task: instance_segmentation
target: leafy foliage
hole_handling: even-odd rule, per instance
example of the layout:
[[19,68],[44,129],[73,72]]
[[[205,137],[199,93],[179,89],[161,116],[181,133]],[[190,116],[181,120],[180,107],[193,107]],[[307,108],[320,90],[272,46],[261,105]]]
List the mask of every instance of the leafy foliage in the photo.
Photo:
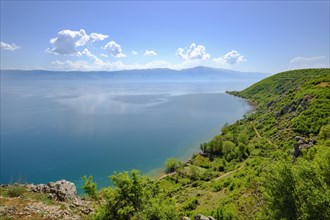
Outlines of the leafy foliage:
[[105,204],[100,206],[95,216],[95,219],[115,219],[119,220],[134,219],[173,219],[177,218],[177,213],[175,209],[175,205],[173,201],[163,196],[159,187],[158,182],[144,176],[141,176],[139,171],[133,170],[129,172],[116,173],[110,177],[115,187],[109,187],[103,190],[103,199],[105,199]]
[[165,164],[166,170],[165,169],[166,173],[170,173],[175,171],[177,169],[182,166],[182,162],[175,158],[170,158],[166,160]]
[[270,167],[270,172],[265,172],[265,178],[263,182],[266,205],[265,214],[271,219],[330,219],[330,191],[329,186],[327,186],[321,174],[319,166],[313,162],[311,163],[300,158],[299,161],[293,165],[284,161],[277,162],[274,166]]
[[87,179],[87,176],[83,176],[85,177],[82,177],[85,182],[83,186],[82,187],[82,188],[86,194],[90,196],[91,198],[96,199],[97,199],[97,186],[95,182],[93,181],[93,177],[91,176],[90,175]]

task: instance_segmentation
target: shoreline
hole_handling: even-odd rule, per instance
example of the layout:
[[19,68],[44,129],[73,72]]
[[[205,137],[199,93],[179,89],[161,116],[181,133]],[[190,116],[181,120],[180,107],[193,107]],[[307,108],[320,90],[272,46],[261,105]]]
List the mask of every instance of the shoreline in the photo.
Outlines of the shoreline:
[[[243,114],[241,118],[234,121],[233,123],[234,123],[244,117],[245,114],[251,114],[255,112],[256,112],[257,107],[257,103],[251,100],[241,97],[236,94],[235,95],[236,91],[227,91],[222,94],[226,94],[240,98],[246,102],[251,108],[250,110]],[[156,168],[151,170],[146,173],[145,174],[151,178],[157,179],[160,180],[169,175],[165,172],[164,165],[161,169],[161,167]],[[182,159],[181,157],[177,158],[179,160],[185,165],[191,160],[194,155],[202,153],[198,147],[198,151],[196,148],[197,151],[191,154],[187,153],[193,149],[191,148],[189,148],[185,153],[185,154]],[[209,138],[207,141],[209,141],[215,136],[213,135],[210,140]],[[218,134],[221,134],[221,130],[220,133]],[[223,127],[222,125],[221,129]],[[166,159],[164,162],[165,163]]]

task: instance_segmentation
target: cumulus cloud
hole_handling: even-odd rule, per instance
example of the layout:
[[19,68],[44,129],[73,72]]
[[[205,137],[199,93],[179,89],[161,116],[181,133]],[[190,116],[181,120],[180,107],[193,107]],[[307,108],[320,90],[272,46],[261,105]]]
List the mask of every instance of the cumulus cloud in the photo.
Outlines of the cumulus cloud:
[[213,61],[218,64],[227,64],[231,65],[238,64],[245,62],[247,60],[244,57],[235,50],[233,50],[221,57],[215,58],[214,57]]
[[0,44],[0,48],[4,50],[14,51],[20,48],[20,47],[15,44],[9,44],[1,41]]
[[126,57],[126,54],[123,54],[122,51],[121,46],[114,41],[111,41],[109,42],[102,48],[105,49],[111,56],[119,58],[124,57]]
[[151,50],[146,50],[144,54],[144,56],[156,56],[157,54],[155,51]]
[[133,55],[138,55],[138,52],[137,52],[133,50],[131,53]]
[[75,48],[80,47],[85,45],[89,42],[101,41],[109,37],[107,36],[109,35],[105,35],[97,33],[92,33],[88,36],[83,28],[78,31],[66,30],[59,31],[57,37],[51,39],[50,42],[54,47],[50,49],[49,48],[45,51],[58,55],[76,55],[80,56],[82,54]]
[[205,47],[202,45],[197,45],[194,43],[193,43],[188,47],[190,48],[178,48],[176,52],[176,55],[181,58],[185,60],[206,60],[210,58],[210,54],[206,53]]
[[103,62],[103,61],[93,54],[86,48],[82,51],[83,56],[84,55],[85,55],[93,60],[95,64],[102,64]]
[[107,58],[110,57],[106,54],[102,54],[104,53],[100,54],[100,56]]
[[99,33],[91,33],[89,36],[90,41],[93,42],[98,41],[102,41],[109,37],[108,35],[104,35]]
[[325,58],[325,56],[317,56],[313,57],[295,57],[289,61],[291,62],[289,63],[305,62],[309,62],[321,60]]

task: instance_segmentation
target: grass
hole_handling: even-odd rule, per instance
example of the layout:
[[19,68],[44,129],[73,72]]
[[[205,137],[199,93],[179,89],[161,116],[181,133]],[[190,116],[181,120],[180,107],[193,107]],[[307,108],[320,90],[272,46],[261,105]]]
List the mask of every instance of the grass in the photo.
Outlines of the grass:
[[15,197],[19,197],[23,195],[26,191],[26,188],[22,186],[18,186],[14,185],[15,186],[12,186],[6,189],[4,193],[4,196],[11,197],[11,198]]

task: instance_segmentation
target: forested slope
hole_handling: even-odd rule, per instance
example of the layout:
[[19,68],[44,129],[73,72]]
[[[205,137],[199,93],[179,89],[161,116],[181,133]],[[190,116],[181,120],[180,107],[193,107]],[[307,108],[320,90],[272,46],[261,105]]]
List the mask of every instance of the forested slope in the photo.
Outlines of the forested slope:
[[165,188],[170,188],[169,195],[175,198],[182,213],[192,216],[199,212],[212,215],[218,219],[234,218],[243,219],[330,219],[330,89],[330,69],[306,69],[285,72],[274,75],[259,82],[241,92],[229,92],[252,101],[257,105],[256,111],[233,124],[225,126],[220,134],[214,137],[209,143],[200,144],[203,154],[195,155],[190,162],[178,167],[176,173],[162,181]]

